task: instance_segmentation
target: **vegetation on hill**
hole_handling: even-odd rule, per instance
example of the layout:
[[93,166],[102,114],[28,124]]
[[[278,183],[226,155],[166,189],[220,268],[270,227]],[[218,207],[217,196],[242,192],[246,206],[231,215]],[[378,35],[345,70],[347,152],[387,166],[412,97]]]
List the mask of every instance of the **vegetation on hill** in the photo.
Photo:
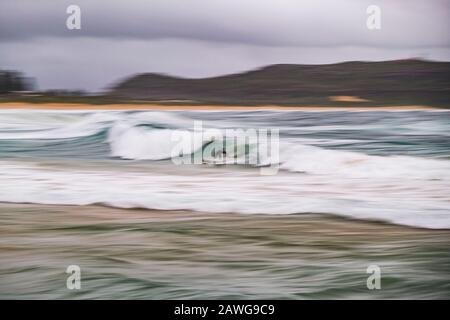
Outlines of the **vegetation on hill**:
[[356,96],[370,101],[358,103],[368,105],[388,103],[393,104],[416,104],[450,106],[450,63],[415,60],[398,60],[382,62],[351,62],[323,65],[273,65],[244,73],[201,79],[187,79],[158,74],[140,74],[124,80],[111,89],[109,96],[121,98],[164,101],[168,100],[183,101],[187,100],[202,103],[250,104],[276,104],[285,105],[310,104],[330,104],[329,96]]

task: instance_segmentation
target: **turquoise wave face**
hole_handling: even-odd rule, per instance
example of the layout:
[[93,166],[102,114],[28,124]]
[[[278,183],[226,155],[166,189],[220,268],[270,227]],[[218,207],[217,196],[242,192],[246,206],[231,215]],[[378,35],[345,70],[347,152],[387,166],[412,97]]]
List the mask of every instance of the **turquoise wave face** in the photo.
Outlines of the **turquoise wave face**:
[[420,157],[443,158],[450,158],[450,113],[445,111],[441,112],[413,111],[389,112],[376,111],[372,112],[305,112],[299,111],[281,112],[271,111],[243,112],[141,112],[131,111],[91,112],[19,111],[1,111],[0,116],[0,156],[11,158],[29,157],[107,159],[111,157],[110,144],[107,140],[108,133],[118,123],[124,123],[147,131],[167,129],[175,130],[189,128],[195,120],[200,120],[210,128],[279,128],[282,139],[330,149],[355,151],[373,155],[407,155]]

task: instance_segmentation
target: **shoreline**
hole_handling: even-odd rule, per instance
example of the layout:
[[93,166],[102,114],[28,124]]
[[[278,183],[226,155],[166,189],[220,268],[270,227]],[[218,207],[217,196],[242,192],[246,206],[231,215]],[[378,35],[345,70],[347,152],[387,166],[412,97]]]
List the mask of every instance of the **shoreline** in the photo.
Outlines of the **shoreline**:
[[[400,233],[420,235],[421,234],[436,233],[450,234],[450,229],[442,228],[428,228],[417,226],[393,223],[388,221],[372,219],[363,219],[329,213],[311,212],[307,213],[285,214],[246,214],[235,212],[218,212],[198,211],[186,209],[154,209],[134,207],[130,208],[123,208],[100,204],[75,205],[65,204],[47,204],[27,202],[16,202],[0,201],[0,212],[3,210],[23,210],[36,209],[48,212],[53,211],[62,211],[69,215],[77,215],[83,211],[83,219],[105,219],[110,221],[135,219],[149,221],[181,222],[179,221],[191,222],[208,220],[215,221],[235,221],[240,220],[255,221],[276,221],[280,220],[294,222],[300,225],[308,225],[307,229],[311,230],[311,225],[312,224],[320,228],[312,228],[316,232],[321,233],[334,228],[340,231],[345,231],[347,235],[363,233],[368,237],[372,232],[374,236],[378,236],[380,230],[384,230],[387,233],[399,234]],[[319,227],[322,225],[323,229]]]
[[245,106],[235,105],[231,106],[223,105],[168,105],[146,104],[110,104],[98,105],[88,104],[66,103],[42,103],[37,104],[29,103],[0,103],[0,110],[14,109],[35,110],[148,110],[171,111],[260,111],[264,110],[273,111],[450,111],[449,109],[438,108],[418,105],[392,106],[378,106],[368,107],[348,106],[344,107],[322,106],[283,106],[275,105]]

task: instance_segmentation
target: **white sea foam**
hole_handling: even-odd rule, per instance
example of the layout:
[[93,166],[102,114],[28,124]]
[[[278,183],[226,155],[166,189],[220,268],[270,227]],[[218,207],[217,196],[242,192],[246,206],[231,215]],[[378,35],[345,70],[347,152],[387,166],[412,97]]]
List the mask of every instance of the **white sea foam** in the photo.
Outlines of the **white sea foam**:
[[[172,150],[179,143],[171,138],[174,136],[174,130],[168,129],[150,130],[138,127],[131,126],[127,124],[120,123],[113,126],[109,133],[108,140],[111,150],[111,155],[115,157],[120,157],[124,159],[147,160],[158,160],[171,158]],[[184,130],[178,130],[178,134],[184,135],[188,137],[194,136],[190,131]],[[188,153],[196,151],[192,148]]]
[[318,147],[298,144],[290,142],[282,144],[281,153],[281,169],[288,170],[294,172],[301,172],[318,175],[339,176],[345,178],[365,178],[370,179],[374,178],[407,179],[423,179],[427,180],[438,179],[450,179],[450,162],[441,160],[428,159],[406,156],[372,156],[357,152],[325,149]]
[[260,176],[256,170],[245,170],[233,168],[222,168],[218,169],[200,166],[188,169],[184,166],[172,167],[169,174],[160,167],[150,165],[145,168],[111,168],[95,167],[47,166],[37,163],[0,161],[0,201],[51,204],[84,205],[100,203],[121,208],[141,208],[171,210],[180,209],[214,212],[232,212],[252,214],[287,214],[312,212],[333,214],[364,219],[382,220],[400,224],[430,228],[450,228],[449,201],[448,192],[450,188],[448,174],[442,172],[443,176],[438,180],[406,176],[401,179],[377,175],[371,178],[339,177],[323,174],[302,174],[285,172],[274,176]]

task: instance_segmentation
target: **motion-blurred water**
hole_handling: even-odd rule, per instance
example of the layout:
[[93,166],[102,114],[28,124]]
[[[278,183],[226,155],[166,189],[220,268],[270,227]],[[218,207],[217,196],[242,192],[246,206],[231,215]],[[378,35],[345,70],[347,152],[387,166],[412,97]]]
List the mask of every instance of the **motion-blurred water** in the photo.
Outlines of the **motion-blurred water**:
[[[218,112],[102,111],[78,112],[0,110],[0,201],[5,202],[0,209],[0,296],[7,298],[388,298],[449,298],[449,250],[450,206],[450,113],[418,111],[384,112],[302,112],[298,111]],[[195,120],[202,120],[204,128],[280,129],[279,171],[275,176],[260,175],[259,165],[175,165],[170,159],[170,136],[176,130],[191,131]],[[75,293],[65,288],[65,268],[71,264],[79,264],[83,271],[83,289]],[[371,264],[381,265],[383,289],[373,292],[366,288],[366,267]]]
[[[0,111],[0,200],[5,202],[71,205],[104,204],[112,207],[218,212],[282,214],[312,213],[325,213],[362,219],[381,220],[404,225],[429,228],[450,228],[449,204],[450,184],[450,112],[184,112],[125,112],[121,111],[89,112],[27,111]],[[202,120],[203,128],[280,129],[278,175],[261,176],[258,163],[252,166],[232,165],[221,166],[201,165],[175,165],[170,159],[173,146],[171,136],[175,131],[191,132],[195,121]]]
[[[138,210],[123,210],[104,207],[79,207],[5,204],[0,207],[0,298],[53,299],[319,299],[436,299],[450,298],[450,230],[416,229],[378,223],[369,223],[311,214],[301,215],[248,215]],[[81,290],[66,289],[66,267],[77,264],[81,270]],[[366,284],[368,276],[367,269],[372,264],[381,268],[381,290],[368,290]]]

